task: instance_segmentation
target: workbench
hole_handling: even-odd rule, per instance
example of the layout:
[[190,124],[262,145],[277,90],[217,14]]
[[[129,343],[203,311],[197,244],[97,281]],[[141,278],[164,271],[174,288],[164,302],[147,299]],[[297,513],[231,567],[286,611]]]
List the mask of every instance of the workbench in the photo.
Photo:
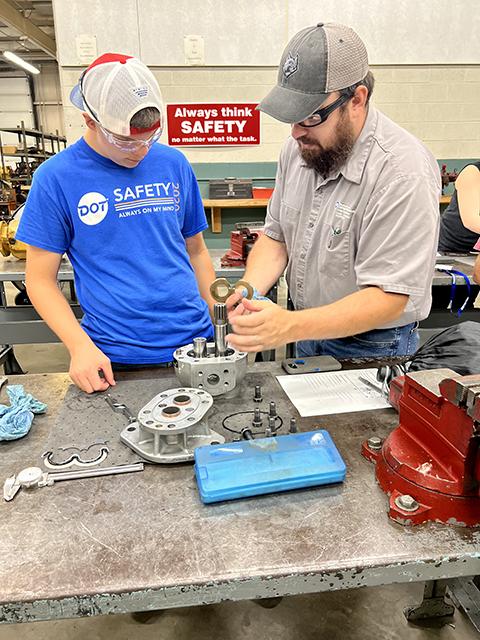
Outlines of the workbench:
[[249,198],[247,199],[240,199],[228,198],[226,199],[204,199],[203,202],[204,208],[210,209],[211,229],[213,233],[221,233],[222,229],[222,221],[221,212],[223,208],[233,208],[237,209],[256,208],[266,208],[270,199]]
[[[221,233],[222,229],[222,217],[221,213],[224,208],[244,209],[257,208],[266,208],[270,198],[265,199],[261,198],[236,199],[232,198],[226,198],[224,199],[203,199],[204,208],[210,210],[211,229],[213,233]],[[440,205],[448,205],[452,197],[450,195],[441,195],[439,201]]]
[[[188,606],[231,600],[243,600],[407,582],[436,581],[480,574],[480,531],[434,524],[406,528],[387,519],[387,499],[375,482],[374,469],[360,454],[361,443],[369,436],[386,436],[398,420],[394,409],[301,419],[272,375],[282,373],[279,364],[253,364],[236,400],[215,399],[216,415],[210,426],[231,438],[220,426],[220,417],[239,406],[252,410],[253,386],[269,378],[272,390],[268,399],[283,403],[297,420],[300,431],[324,427],[330,432],[347,466],[346,483],[206,506],[200,502],[191,464],[147,465],[143,472],[118,476],[69,481],[49,487],[21,491],[11,503],[0,502],[0,622],[20,622]],[[70,380],[66,374],[12,376],[9,383],[22,383],[31,394],[48,404],[48,414],[36,417],[30,434],[22,440],[1,444],[2,478],[38,462],[64,404]],[[178,385],[171,371],[155,371],[117,375],[118,387],[136,381],[138,391],[154,377],[159,392]],[[122,415],[98,412],[99,436],[106,419],[118,425],[118,432],[126,426]],[[74,416],[60,425],[74,437],[77,425]],[[100,397],[85,395],[82,401],[85,410]],[[3,389],[0,402],[6,401]]]

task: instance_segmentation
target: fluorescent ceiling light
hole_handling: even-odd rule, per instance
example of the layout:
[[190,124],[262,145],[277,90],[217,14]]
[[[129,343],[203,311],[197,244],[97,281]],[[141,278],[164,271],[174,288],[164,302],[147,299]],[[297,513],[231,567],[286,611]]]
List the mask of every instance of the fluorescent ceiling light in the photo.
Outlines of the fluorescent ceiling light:
[[4,51],[3,56],[5,58],[16,65],[33,74],[39,74],[40,70],[34,66],[24,60],[20,57],[13,53],[9,51]]

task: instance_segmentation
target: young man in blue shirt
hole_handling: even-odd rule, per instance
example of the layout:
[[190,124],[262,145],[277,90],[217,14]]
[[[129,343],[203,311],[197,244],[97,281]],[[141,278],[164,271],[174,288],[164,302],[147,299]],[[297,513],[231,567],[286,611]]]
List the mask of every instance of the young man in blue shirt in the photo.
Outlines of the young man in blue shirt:
[[[75,384],[88,393],[104,390],[115,383],[113,370],[118,366],[170,363],[174,350],[201,335],[208,337],[212,334],[209,286],[216,276],[201,232],[208,227],[196,179],[188,162],[179,151],[157,143],[163,124],[163,106],[160,90],[154,76],[139,59],[119,54],[105,54],[93,62],[83,74],[70,96],[74,105],[81,109],[87,129],[84,137],[40,166],[36,172],[16,237],[28,244],[26,278],[27,292],[37,311],[65,345],[71,356],[70,375]],[[85,315],[80,326],[57,284],[57,272],[64,252],[73,265],[77,295]]]

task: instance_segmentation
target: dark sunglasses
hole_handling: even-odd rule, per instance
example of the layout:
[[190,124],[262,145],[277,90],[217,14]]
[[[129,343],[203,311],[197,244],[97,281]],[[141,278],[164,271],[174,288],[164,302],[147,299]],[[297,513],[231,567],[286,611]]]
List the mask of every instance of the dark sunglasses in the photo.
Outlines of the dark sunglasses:
[[351,99],[352,95],[351,93],[346,93],[341,95],[338,99],[331,104],[314,112],[311,116],[302,121],[297,123],[300,127],[311,128],[319,125],[326,121],[329,115],[349,100]]

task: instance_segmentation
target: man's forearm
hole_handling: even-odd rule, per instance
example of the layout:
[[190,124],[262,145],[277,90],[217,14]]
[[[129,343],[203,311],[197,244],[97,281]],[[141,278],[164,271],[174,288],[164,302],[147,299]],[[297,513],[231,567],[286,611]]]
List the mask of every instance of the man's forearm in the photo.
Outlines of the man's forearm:
[[408,295],[392,293],[387,293],[377,287],[371,286],[354,293],[331,304],[320,307],[293,312],[294,318],[291,341],[323,339],[335,339],[362,333],[379,327],[398,318],[402,313],[408,301]]
[[286,248],[284,243],[272,239],[267,236],[261,236],[254,245],[248,258],[246,269],[243,279],[251,283],[262,294],[266,294],[277,281],[284,271],[288,261]]
[[92,341],[81,327],[69,304],[59,289],[56,283],[40,280],[31,282],[27,278],[27,292],[30,299],[36,310],[49,327],[59,338],[65,345],[71,355],[76,349],[80,349],[84,345]]
[[476,260],[475,261],[473,275],[473,279],[475,283],[480,284],[480,256],[477,256]]

